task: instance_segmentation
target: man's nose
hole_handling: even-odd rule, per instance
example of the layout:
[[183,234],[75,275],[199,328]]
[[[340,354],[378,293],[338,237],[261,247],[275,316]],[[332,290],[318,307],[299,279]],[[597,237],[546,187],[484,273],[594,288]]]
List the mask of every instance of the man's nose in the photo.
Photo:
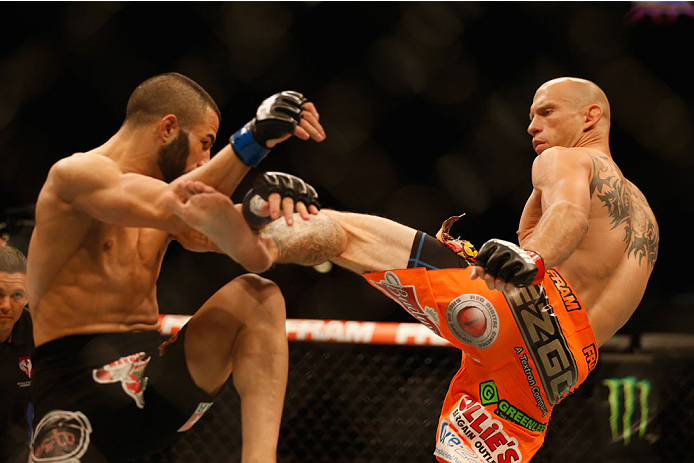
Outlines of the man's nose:
[[530,123],[527,128],[527,132],[531,135],[534,136],[541,131],[539,125],[536,121],[536,119],[532,119]]
[[4,312],[11,311],[10,298],[9,296],[3,296],[5,297],[0,297],[0,310]]

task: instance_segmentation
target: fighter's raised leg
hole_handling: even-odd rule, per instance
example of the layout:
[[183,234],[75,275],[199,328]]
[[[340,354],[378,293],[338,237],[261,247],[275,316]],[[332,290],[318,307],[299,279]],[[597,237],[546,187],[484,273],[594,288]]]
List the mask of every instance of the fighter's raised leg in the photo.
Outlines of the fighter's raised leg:
[[283,221],[278,220],[263,228],[260,232],[274,263],[294,263],[302,265],[315,265],[329,260],[347,269],[360,274],[373,271],[407,267],[414,238],[417,231],[404,225],[381,217],[364,214],[350,213],[324,209],[309,221],[298,221],[290,228]]
[[[314,265],[330,260],[339,265],[360,274],[373,271],[407,267],[416,230],[388,219],[372,215],[324,210],[307,220],[298,213],[294,213],[294,220],[287,220],[286,210],[283,219],[272,221],[267,217],[249,217],[248,211],[244,211],[243,215],[253,228],[259,228],[258,241],[253,246],[262,245],[273,263],[294,263],[302,265]],[[234,253],[238,248],[239,238],[234,236],[234,229],[244,228],[237,226],[232,230],[231,224],[238,225],[241,205],[234,206],[227,197],[202,184],[191,183],[180,187],[186,191],[181,197],[170,193],[165,206],[191,227],[206,235],[222,250],[237,260]],[[292,187],[281,190],[279,196],[293,200],[294,207],[309,200],[292,190],[303,189],[304,182],[294,182]],[[269,201],[261,206],[267,211]]]
[[242,462],[271,462],[276,460],[276,446],[268,446],[268,439],[278,436],[287,380],[288,362],[288,349],[285,328],[285,302],[279,289],[273,282],[255,275],[248,274],[236,278],[215,293],[188,322],[185,344],[186,363],[195,384],[209,394],[216,394],[230,376],[241,400],[242,438]]

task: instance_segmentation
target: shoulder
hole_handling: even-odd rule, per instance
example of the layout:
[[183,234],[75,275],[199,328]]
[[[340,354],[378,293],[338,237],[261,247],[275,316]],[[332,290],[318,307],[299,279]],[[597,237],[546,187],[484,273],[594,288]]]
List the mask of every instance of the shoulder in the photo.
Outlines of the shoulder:
[[533,163],[532,172],[533,182],[540,182],[544,180],[550,180],[563,177],[585,177],[590,179],[593,168],[593,163],[591,154],[586,150],[578,148],[553,147],[546,150],[536,157]]
[[533,169],[545,169],[558,168],[568,166],[576,167],[585,165],[586,166],[590,165],[592,157],[588,150],[577,148],[553,147],[548,149],[536,157],[533,163]]
[[105,156],[90,152],[91,153],[76,153],[61,159],[52,166],[49,172],[49,177],[75,177],[93,175],[98,172],[104,170],[115,169],[119,170],[117,164],[112,160]]
[[122,174],[121,170],[113,160],[105,156],[89,152],[91,153],[75,153],[56,162],[50,169],[44,188],[55,194],[62,199],[69,202],[70,198],[81,191],[97,188],[102,183],[110,177]]

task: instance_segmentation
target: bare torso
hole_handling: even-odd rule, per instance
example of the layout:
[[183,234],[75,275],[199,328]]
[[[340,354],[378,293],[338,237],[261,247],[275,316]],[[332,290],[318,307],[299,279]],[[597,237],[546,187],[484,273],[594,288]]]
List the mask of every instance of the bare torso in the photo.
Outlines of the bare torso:
[[[657,256],[658,242],[658,228],[654,215],[645,198],[638,188],[626,179],[610,157],[596,150],[584,150],[575,153],[590,173],[589,184],[590,199],[587,232],[578,246],[568,258],[556,266],[573,286],[586,309],[599,345],[603,344],[611,336],[628,320],[640,302]],[[542,193],[535,189],[527,203],[521,218],[518,232],[521,247],[530,240],[543,213]]]
[[155,285],[165,250],[170,240],[166,232],[148,228],[130,228],[103,223],[61,200],[55,192],[55,185],[48,179],[39,196],[36,207],[36,225],[30,243],[28,257],[28,287],[29,303],[34,324],[35,342],[37,346],[53,339],[73,334],[103,332],[119,332],[139,330],[156,330],[158,326],[158,310]]

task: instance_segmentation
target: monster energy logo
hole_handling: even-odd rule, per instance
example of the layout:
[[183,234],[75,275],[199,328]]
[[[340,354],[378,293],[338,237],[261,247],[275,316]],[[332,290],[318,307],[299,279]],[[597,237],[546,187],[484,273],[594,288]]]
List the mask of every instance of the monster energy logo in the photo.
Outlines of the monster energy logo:
[[[632,421],[634,413],[637,393],[638,390],[638,401],[640,409],[640,416],[638,424],[638,435],[640,439],[645,435],[647,428],[649,416],[649,397],[651,390],[651,383],[647,380],[643,380],[637,381],[635,377],[630,376],[621,379],[613,378],[603,380],[602,384],[608,387],[609,391],[608,401],[610,406],[610,415],[609,420],[612,437],[614,442],[620,438],[619,428],[620,424],[620,413],[621,415],[621,424],[623,431],[621,435],[625,446],[630,445],[632,434]],[[624,409],[620,411],[620,397],[623,399]]]

